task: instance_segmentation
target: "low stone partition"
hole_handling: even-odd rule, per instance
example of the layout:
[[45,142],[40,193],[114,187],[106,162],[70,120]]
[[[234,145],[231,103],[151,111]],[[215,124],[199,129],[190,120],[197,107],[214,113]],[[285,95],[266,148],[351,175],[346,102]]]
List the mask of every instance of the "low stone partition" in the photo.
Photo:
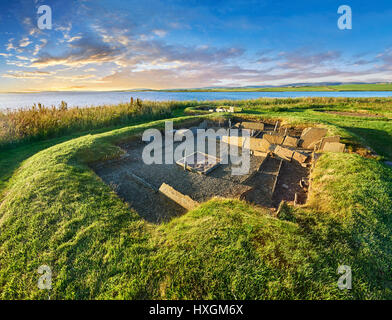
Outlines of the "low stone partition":
[[325,137],[321,139],[319,143],[316,144],[315,150],[323,150],[326,143],[332,143],[330,142],[336,143],[340,143],[340,136],[331,136],[329,137]]
[[322,150],[322,151],[327,152],[344,152],[345,150],[345,144],[344,144],[337,142],[326,142],[324,146]]
[[245,129],[255,130],[262,131],[264,130],[264,123],[254,122],[241,122],[241,127]]
[[[229,144],[236,145],[239,147],[243,148],[247,146],[249,146],[249,149],[253,151],[261,152],[265,153],[271,151],[271,143],[265,139],[262,139],[250,137],[244,137],[226,136],[222,136],[222,141]],[[249,140],[249,145],[248,143],[248,138]]]
[[327,129],[323,128],[314,128],[310,127],[305,129],[304,129],[301,135],[302,148],[307,149],[314,149],[314,151],[335,152],[345,152],[345,144],[340,143],[340,136],[333,136],[325,137],[327,133]]
[[193,209],[199,205],[199,203],[190,198],[190,197],[179,192],[166,183],[162,183],[161,187],[160,185],[159,191],[167,197],[186,209],[188,210],[192,210]]
[[270,144],[281,145],[284,141],[285,137],[282,135],[274,133],[269,134],[265,133],[263,136],[263,139],[267,140]]
[[296,138],[290,136],[286,136],[283,142],[283,146],[294,147],[296,148],[298,146],[299,140]]
[[301,135],[302,145],[303,149],[313,149],[318,142],[323,138],[324,138],[328,131],[327,129],[323,128],[316,128],[310,127],[305,129],[304,129]]
[[294,153],[292,150],[284,147],[282,147],[278,145],[274,150],[273,153],[280,158],[289,161],[291,161]]

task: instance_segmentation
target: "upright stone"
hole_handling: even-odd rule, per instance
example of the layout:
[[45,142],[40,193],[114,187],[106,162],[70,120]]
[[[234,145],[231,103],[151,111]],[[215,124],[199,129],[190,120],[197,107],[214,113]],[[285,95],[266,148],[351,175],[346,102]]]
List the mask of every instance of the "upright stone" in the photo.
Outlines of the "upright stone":
[[312,127],[304,129],[301,135],[302,145],[303,148],[308,149],[313,149],[318,141],[320,141],[327,133],[327,129],[323,128],[313,128]]
[[275,155],[276,155],[281,158],[288,161],[291,161],[292,158],[294,153],[293,151],[287,148],[279,146],[276,146],[275,150],[273,151]]
[[271,151],[271,143],[268,141],[264,139],[251,138],[250,143],[250,149],[254,151],[268,152]]
[[340,143],[336,142],[326,142],[322,150],[322,151],[327,152],[344,152],[345,150],[345,144]]
[[309,156],[303,153],[296,151],[293,155],[293,159],[297,161],[302,164],[303,163],[305,163]]
[[274,133],[272,134],[265,134],[263,135],[263,139],[264,139],[271,143],[272,144],[280,145],[282,144],[284,140],[284,136]]
[[335,142],[339,143],[340,141],[340,136],[333,136],[329,137],[324,137],[321,141],[319,148],[319,150],[323,150],[324,147],[327,142]]
[[283,146],[296,147],[298,146],[298,139],[294,138],[295,137],[286,136],[283,143]]
[[181,206],[188,210],[191,210],[195,208],[199,203],[195,201],[188,196],[184,195],[173,188],[169,185],[165,183],[164,183],[160,186],[159,190],[160,192]]
[[242,122],[241,124],[243,128],[252,130],[256,130],[263,131],[264,129],[264,123],[254,122]]

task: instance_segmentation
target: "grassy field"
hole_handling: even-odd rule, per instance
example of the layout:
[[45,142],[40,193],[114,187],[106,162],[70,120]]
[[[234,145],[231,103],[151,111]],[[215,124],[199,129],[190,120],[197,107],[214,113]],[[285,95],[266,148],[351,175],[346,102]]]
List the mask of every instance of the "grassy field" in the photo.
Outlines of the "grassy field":
[[308,86],[296,86],[274,87],[259,88],[255,87],[245,87],[230,88],[228,87],[220,88],[186,89],[182,89],[162,90],[160,91],[179,92],[292,92],[297,91],[301,92],[314,91],[319,91],[323,92],[332,91],[338,92],[351,91],[392,91],[392,83],[387,83],[385,84],[344,84],[340,85]]
[[[302,207],[287,207],[278,218],[271,217],[267,209],[257,208],[239,200],[213,199],[180,217],[159,225],[148,223],[129,207],[89,169],[88,163],[116,157],[122,152],[115,144],[149,127],[163,127],[165,120],[140,119],[119,129],[99,124],[87,136],[83,130],[92,129],[84,126],[71,136],[68,131],[47,136],[36,136],[32,141],[28,135],[15,144],[4,146],[0,153],[0,298],[47,299],[49,294],[37,288],[37,267],[45,263],[53,269],[53,289],[50,293],[51,299],[257,299],[392,299],[392,197],[392,170],[379,160],[392,159],[392,99],[318,99],[267,99],[211,102],[210,105],[231,105],[243,108],[243,116],[266,119],[280,119],[284,125],[301,125],[320,124],[328,128],[330,134],[340,133],[351,151],[367,145],[379,154],[378,158],[368,159],[355,153],[326,154],[321,157],[312,173],[313,185],[308,204]],[[350,265],[353,271],[353,290],[341,292],[337,287],[337,267],[342,264]],[[175,108],[174,121],[179,123],[195,116],[185,114],[194,103],[179,103]],[[352,112],[361,116],[330,113],[325,112]],[[156,117],[168,117],[165,112]]]

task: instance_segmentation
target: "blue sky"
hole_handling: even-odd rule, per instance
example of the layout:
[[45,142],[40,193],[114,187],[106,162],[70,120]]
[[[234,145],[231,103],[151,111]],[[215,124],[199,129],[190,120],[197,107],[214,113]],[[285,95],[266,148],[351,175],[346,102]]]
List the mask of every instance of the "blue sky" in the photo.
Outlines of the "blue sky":
[[[109,90],[143,88],[184,88],[214,86],[276,85],[293,83],[333,81],[348,82],[359,81],[364,82],[391,81],[392,61],[392,2],[384,0],[362,1],[309,0],[303,1],[225,0],[206,1],[184,0],[165,1],[73,0],[64,1],[52,0],[2,0],[0,4],[0,91],[73,90]],[[49,5],[52,10],[52,30],[40,30],[37,26],[37,8],[42,5]],[[337,25],[339,16],[337,12],[339,5],[349,5],[352,9],[352,30],[340,30]]]

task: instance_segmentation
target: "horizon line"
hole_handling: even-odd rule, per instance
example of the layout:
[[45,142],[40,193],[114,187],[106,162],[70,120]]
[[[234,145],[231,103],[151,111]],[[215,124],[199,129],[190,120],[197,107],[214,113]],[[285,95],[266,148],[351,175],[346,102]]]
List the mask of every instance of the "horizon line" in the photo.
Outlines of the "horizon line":
[[179,88],[165,88],[161,89],[145,88],[119,89],[101,89],[97,90],[91,89],[78,90],[73,89],[69,90],[66,89],[62,90],[35,90],[13,91],[0,91],[1,94],[31,93],[56,92],[112,92],[153,91],[174,91],[193,90],[197,90],[226,89],[248,89],[257,88],[261,89],[265,88],[304,87],[310,87],[314,86],[318,87],[327,86],[355,85],[386,84],[392,84],[392,82],[383,81],[371,82],[363,82],[357,81],[351,82],[331,81],[326,82],[312,82],[294,83],[290,83],[279,85],[258,85],[236,86],[215,86],[201,87]]

